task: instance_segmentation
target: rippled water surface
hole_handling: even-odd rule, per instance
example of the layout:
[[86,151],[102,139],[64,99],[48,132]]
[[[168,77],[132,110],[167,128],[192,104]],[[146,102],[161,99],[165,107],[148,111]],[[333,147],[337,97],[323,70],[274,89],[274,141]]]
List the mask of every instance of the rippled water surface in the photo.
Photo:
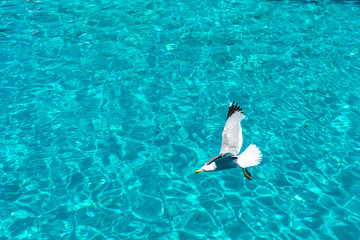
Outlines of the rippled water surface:
[[[262,0],[190,1],[94,1],[14,0],[0,3],[0,239],[212,239],[357,239],[360,235],[360,6],[359,1],[320,0],[312,1],[268,1]],[[263,151],[262,165],[249,169],[253,176],[252,182],[245,179],[240,169],[211,173],[194,174],[208,159],[219,152],[228,105],[233,99],[243,107],[246,117],[243,123],[244,148],[253,142]]]

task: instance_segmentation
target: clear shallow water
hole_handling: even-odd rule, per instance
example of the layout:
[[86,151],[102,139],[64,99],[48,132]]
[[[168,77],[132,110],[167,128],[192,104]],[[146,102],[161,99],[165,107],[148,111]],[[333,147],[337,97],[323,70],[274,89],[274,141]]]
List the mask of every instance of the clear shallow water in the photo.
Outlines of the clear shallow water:
[[[4,239],[183,239],[357,239],[359,235],[360,177],[360,60],[360,8],[355,1],[320,1],[315,2],[292,1],[127,1],[83,1],[79,2],[57,1],[2,1],[0,11],[0,88],[0,186],[0,236]],[[239,102],[247,116],[243,122],[244,148],[251,143],[258,145],[264,156],[260,166],[251,169],[253,181],[246,180],[240,169],[206,174],[193,174],[208,159],[219,152],[221,135],[230,99]]]

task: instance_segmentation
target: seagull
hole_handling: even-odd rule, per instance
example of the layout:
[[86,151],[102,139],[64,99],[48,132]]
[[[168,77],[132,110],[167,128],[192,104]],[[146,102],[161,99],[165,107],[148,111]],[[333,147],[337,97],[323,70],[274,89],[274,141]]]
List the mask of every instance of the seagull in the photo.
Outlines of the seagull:
[[226,122],[224,129],[222,133],[222,142],[220,154],[208,160],[203,167],[194,173],[216,171],[240,167],[243,169],[243,174],[247,179],[251,180],[251,175],[246,168],[258,165],[262,161],[262,156],[261,152],[257,146],[251,143],[240,155],[238,155],[242,146],[243,140],[242,135],[241,120],[243,120],[245,116],[242,110],[238,104],[233,101],[230,104]]

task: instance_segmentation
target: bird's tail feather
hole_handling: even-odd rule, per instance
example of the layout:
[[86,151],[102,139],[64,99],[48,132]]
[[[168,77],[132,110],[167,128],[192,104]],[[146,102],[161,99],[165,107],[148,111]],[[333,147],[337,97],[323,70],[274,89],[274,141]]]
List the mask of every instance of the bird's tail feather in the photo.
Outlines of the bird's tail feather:
[[257,146],[252,144],[250,144],[248,148],[241,154],[237,157],[237,162],[240,167],[245,168],[258,165],[261,161],[262,160],[262,156],[261,152]]

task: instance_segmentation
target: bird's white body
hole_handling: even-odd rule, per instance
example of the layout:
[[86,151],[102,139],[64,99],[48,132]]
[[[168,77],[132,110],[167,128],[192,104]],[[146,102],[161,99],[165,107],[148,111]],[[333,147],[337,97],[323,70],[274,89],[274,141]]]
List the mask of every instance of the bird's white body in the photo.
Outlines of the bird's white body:
[[242,111],[242,109],[233,102],[230,105],[227,119],[222,135],[222,142],[220,154],[208,160],[202,168],[195,172],[203,172],[216,171],[239,167],[245,169],[248,174],[243,174],[249,179],[251,179],[251,174],[245,168],[250,167],[260,164],[262,157],[261,152],[258,147],[252,144],[239,155],[238,155],[242,146],[243,140],[242,135],[241,120],[243,120],[245,116]]

